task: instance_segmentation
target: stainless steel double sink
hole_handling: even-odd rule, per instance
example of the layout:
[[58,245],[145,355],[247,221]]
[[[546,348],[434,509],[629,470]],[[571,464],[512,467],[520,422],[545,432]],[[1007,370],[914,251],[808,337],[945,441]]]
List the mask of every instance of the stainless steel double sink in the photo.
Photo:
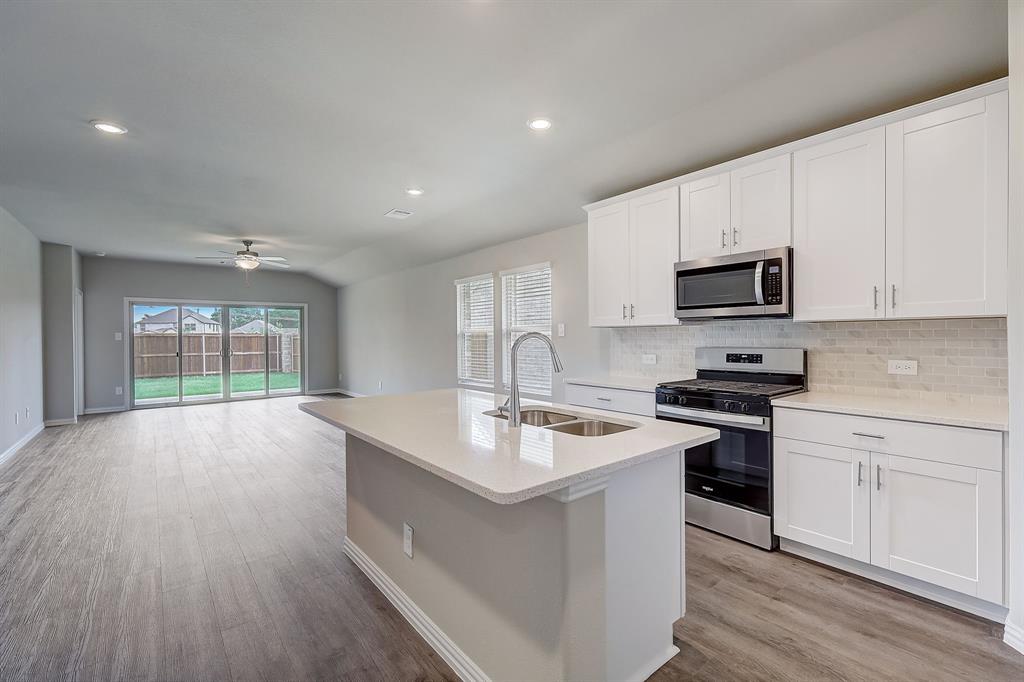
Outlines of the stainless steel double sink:
[[[538,407],[527,407],[520,411],[522,424],[529,425],[578,436],[594,437],[607,435],[635,429],[637,426],[606,421],[586,416],[574,415]],[[507,415],[498,410],[489,410],[483,414],[501,419],[508,419]]]

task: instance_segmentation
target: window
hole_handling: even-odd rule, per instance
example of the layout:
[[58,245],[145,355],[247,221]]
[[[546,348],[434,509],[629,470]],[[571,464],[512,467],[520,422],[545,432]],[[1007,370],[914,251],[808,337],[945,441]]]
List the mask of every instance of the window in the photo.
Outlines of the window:
[[[511,345],[524,333],[535,331],[550,337],[552,329],[551,294],[551,271],[549,263],[501,273],[503,320],[502,328],[503,348],[503,385],[508,390],[511,382]],[[520,392],[546,396],[552,395],[552,369],[549,351],[542,343],[535,341],[522,346],[518,355],[518,376]]]
[[190,323],[186,322],[183,326],[184,332],[189,333],[194,333],[197,331],[197,327],[196,323]]
[[459,383],[493,388],[494,380],[494,283],[493,275],[487,274],[457,281],[457,322],[458,348],[457,367]]

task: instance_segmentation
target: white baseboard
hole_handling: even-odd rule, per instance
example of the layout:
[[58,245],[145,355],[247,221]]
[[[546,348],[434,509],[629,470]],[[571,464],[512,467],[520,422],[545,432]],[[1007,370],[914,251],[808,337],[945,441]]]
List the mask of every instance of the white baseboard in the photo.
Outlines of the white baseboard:
[[97,414],[119,412],[125,411],[127,408],[124,406],[113,406],[109,407],[101,407],[87,408],[84,410],[84,414]]
[[1022,654],[1024,654],[1024,628],[1018,626],[1014,623],[1008,620],[1005,624],[1004,629],[1004,642],[1011,647],[1015,649]]
[[77,424],[77,417],[72,418],[45,420],[44,424],[46,428],[47,427],[59,426]]
[[365,397],[365,395],[341,388],[331,388],[329,389],[318,389],[305,391],[307,395],[320,395],[325,394],[338,393],[352,397]]
[[489,682],[490,678],[421,610],[403,590],[353,542],[346,535],[343,547],[345,553],[376,586],[424,639],[455,672],[463,681]]
[[44,430],[44,424],[40,423],[2,453],[0,453],[0,465],[3,464],[36,436]]
[[779,550],[842,570],[894,588],[980,617],[1001,624],[1005,623],[1008,611],[1006,607],[951,590],[881,568],[781,537]]

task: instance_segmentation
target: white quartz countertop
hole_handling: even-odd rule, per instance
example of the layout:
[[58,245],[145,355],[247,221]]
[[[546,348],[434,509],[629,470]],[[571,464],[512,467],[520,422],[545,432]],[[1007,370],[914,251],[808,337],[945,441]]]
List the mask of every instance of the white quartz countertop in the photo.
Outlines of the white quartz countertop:
[[596,375],[592,376],[567,378],[563,383],[577,385],[594,386],[604,388],[620,389],[654,393],[657,385],[665,380],[647,377],[606,375]]
[[772,400],[773,406],[780,407],[910,421],[1000,431],[1008,431],[1008,408],[1004,405],[939,400],[895,398],[850,394],[819,392],[807,392],[779,398]]
[[591,409],[524,400],[522,406],[541,405],[574,415],[591,415],[610,422],[638,425],[636,429],[597,437],[576,436],[527,425],[510,429],[506,420],[483,414],[503,404],[506,396],[463,389],[445,389],[415,393],[305,402],[299,408],[369,443],[494,502],[511,505],[674,452],[717,439],[720,433],[715,429]]

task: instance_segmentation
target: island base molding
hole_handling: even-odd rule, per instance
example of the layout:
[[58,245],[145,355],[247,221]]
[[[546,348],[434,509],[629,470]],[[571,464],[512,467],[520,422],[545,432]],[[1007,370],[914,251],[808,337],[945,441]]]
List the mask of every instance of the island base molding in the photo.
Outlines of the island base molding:
[[780,537],[780,551],[787,553],[841,570],[952,608],[1001,624],[1006,622],[1008,611],[1006,607],[891,571],[886,569],[845,557],[798,542]]
[[[497,504],[349,434],[346,438],[347,530],[344,551],[461,678],[467,680],[644,680],[677,653],[671,628],[683,612],[683,511],[680,493],[681,455],[678,451],[614,473],[582,496],[567,494],[564,501],[543,495],[513,504]],[[403,524],[413,527],[412,557],[403,549]]]

